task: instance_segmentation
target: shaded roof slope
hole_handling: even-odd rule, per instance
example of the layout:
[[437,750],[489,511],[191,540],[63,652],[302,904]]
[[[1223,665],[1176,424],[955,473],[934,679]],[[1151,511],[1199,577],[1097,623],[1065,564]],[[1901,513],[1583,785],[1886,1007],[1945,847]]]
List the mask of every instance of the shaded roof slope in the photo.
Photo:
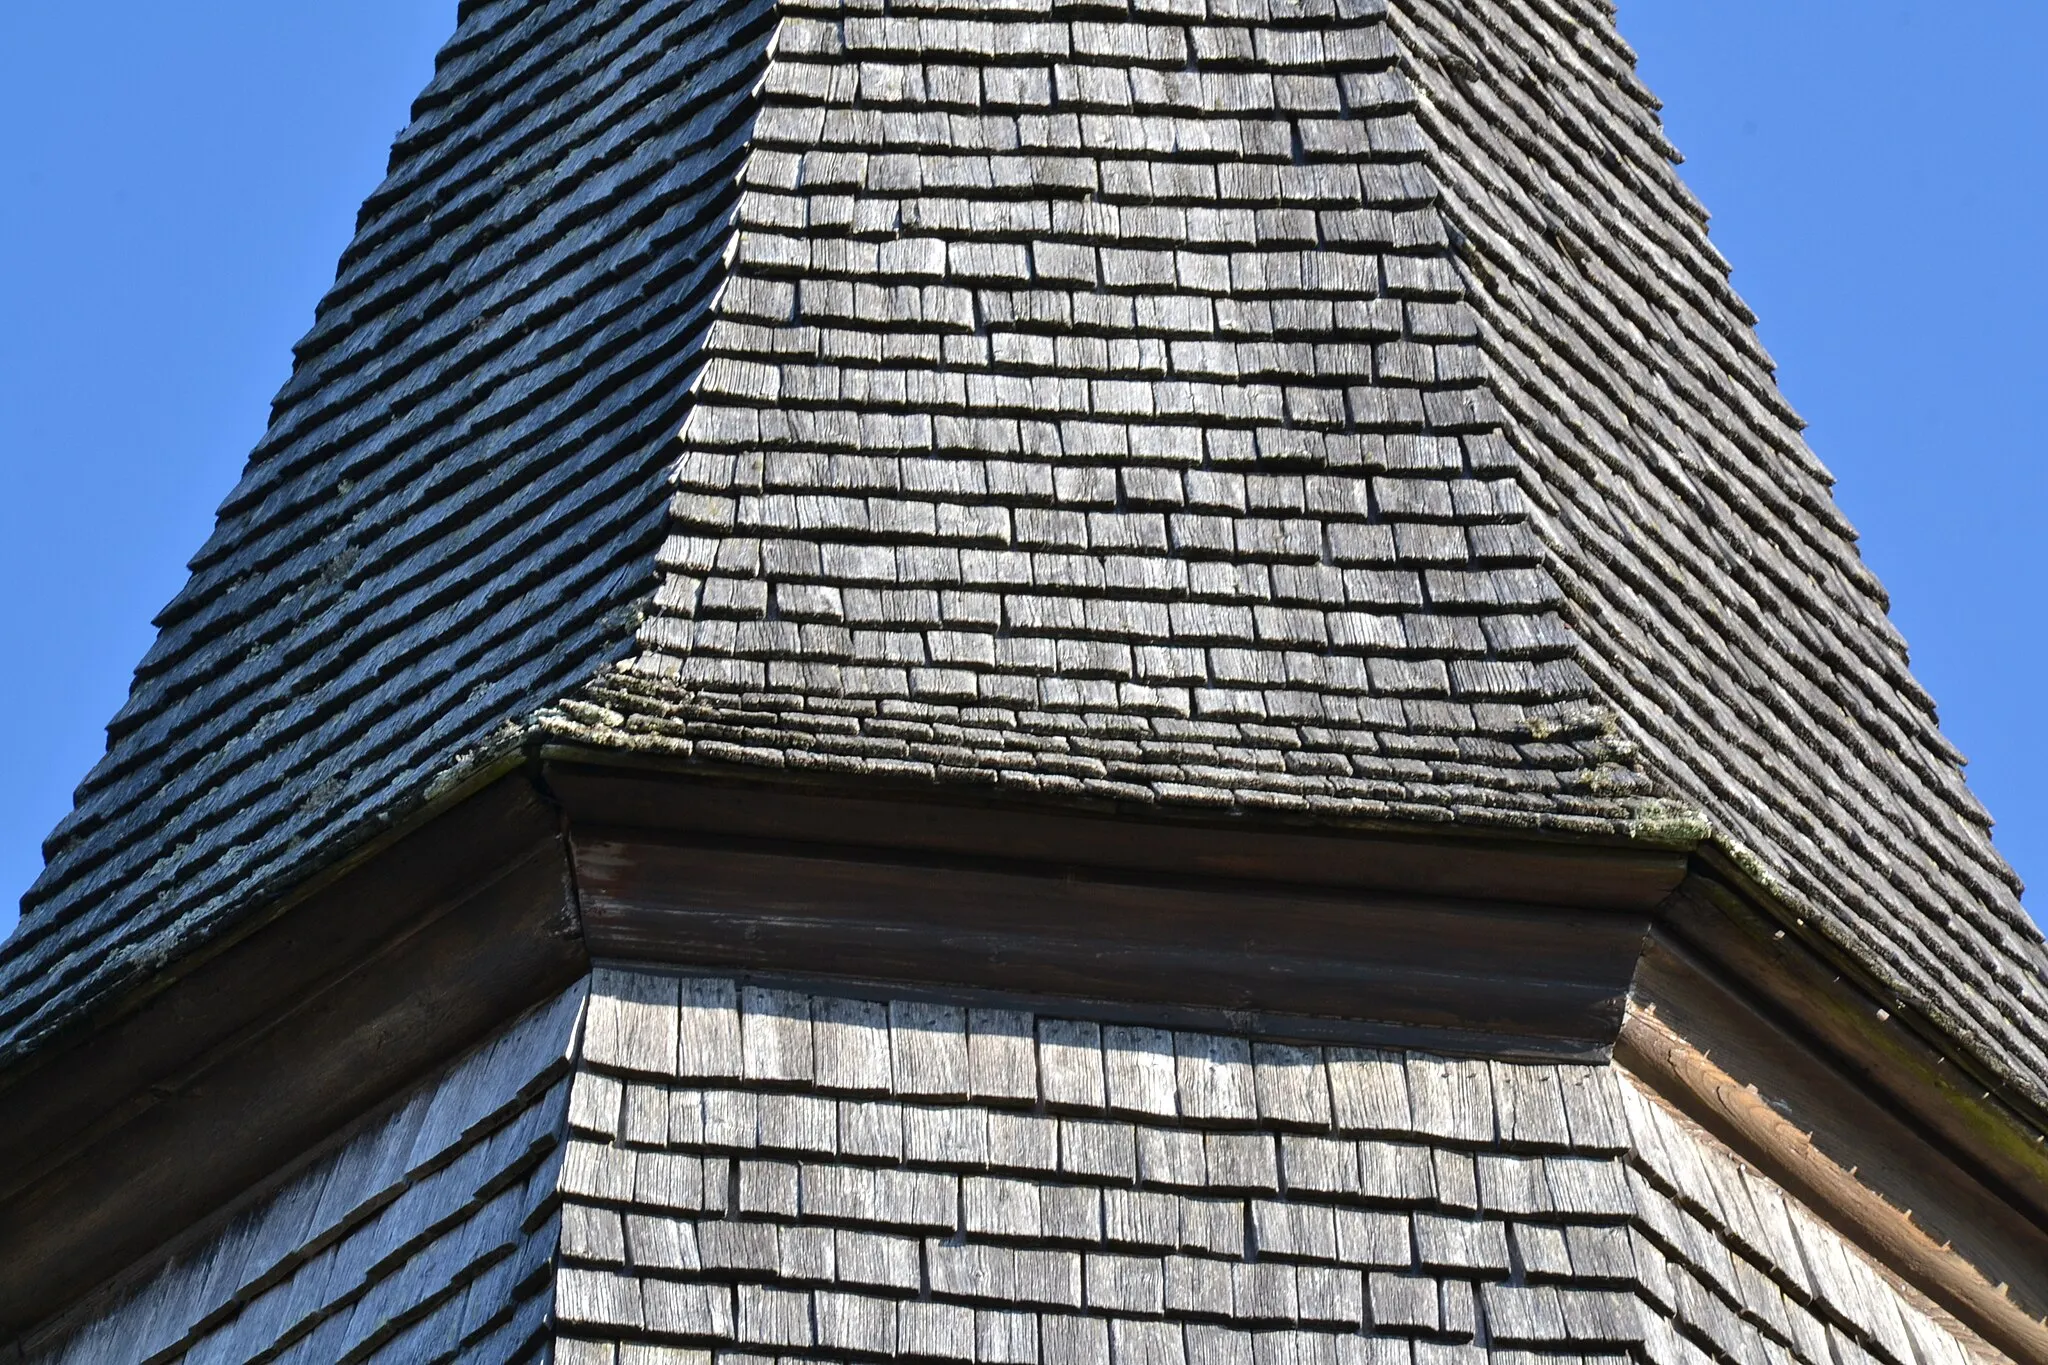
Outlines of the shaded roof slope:
[[1425,134],[1492,370],[1548,564],[1565,590],[1583,664],[1618,711],[1657,791],[1700,810],[1906,1003],[1977,1045],[2038,1098],[2048,1080],[2048,955],[1939,724],[1829,488],[1832,479],[1808,450],[1705,229],[1705,215],[1679,182],[1653,110],[1603,4],[1533,0],[1403,0],[1395,9],[1405,63],[1422,85]]
[[456,765],[497,727],[568,689],[631,640],[631,603],[648,592],[660,512],[659,473],[681,414],[690,360],[718,260],[766,30],[766,5],[682,0],[470,4],[374,193],[240,484],[228,497],[109,731],[109,750],[46,845],[48,864],[0,961],[0,1041],[34,1034],[46,1014],[132,980],[215,918],[302,873],[310,860],[352,841]]
[[1624,833],[1676,802],[1699,811],[1847,951],[2042,1099],[2044,953],[1843,523],[1685,191],[1605,5],[1583,0],[1317,0],[787,2],[771,44],[759,4],[511,5],[468,12],[257,455],[164,629],[0,968],[0,1038],[114,986],[179,941],[415,800],[502,725],[701,758],[1185,805]]

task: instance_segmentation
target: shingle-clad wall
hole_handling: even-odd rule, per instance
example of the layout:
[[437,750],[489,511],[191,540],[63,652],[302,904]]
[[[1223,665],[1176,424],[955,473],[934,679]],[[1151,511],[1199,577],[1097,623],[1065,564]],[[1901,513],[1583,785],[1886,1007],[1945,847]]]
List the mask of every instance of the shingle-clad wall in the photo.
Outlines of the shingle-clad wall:
[[1012,1365],[1531,1365],[1545,1360],[1666,1365],[1969,1365],[1961,1346],[1833,1233],[1610,1065],[1549,1065],[1283,1043],[969,1004],[752,984],[724,977],[601,968],[200,1240],[139,1271],[20,1344],[22,1365],[447,1365],[557,1360],[568,1365],[691,1365],[898,1359]]
[[2020,904],[2016,879],[1990,843],[1987,821],[1885,614],[1886,600],[1829,492],[1830,477],[1806,447],[1695,203],[1685,189],[1609,7],[1594,0],[1398,0],[1391,17],[1407,69],[1429,94],[1421,119],[1487,352],[1541,536],[1570,599],[1586,665],[1642,750],[1657,789],[1703,811],[1805,900],[1805,913],[1886,979],[1902,1000],[1969,1040],[2017,1086],[2048,1099],[2048,949]]
[[588,1365],[902,1358],[1023,1365],[1465,1365],[1484,1359],[1763,1365],[1964,1365],[1962,1349],[1835,1235],[1609,1066],[1551,1066],[1273,1043],[921,1000],[856,998],[639,972],[599,972],[570,1107],[571,1140],[563,1164],[558,1360]]
[[225,1365],[456,1361],[493,1365],[545,1356],[554,1289],[552,1266],[559,1238],[555,1207],[568,1102],[573,1039],[585,992],[580,986],[520,1020],[377,1120],[246,1208],[220,1229],[26,1339],[16,1357],[0,1346],[0,1360],[36,1365]]
[[1356,812],[1572,817],[1599,810],[1633,775],[1611,768],[1524,516],[1457,276],[1381,0],[1222,0],[1217,4],[925,3],[881,7],[799,0],[784,4],[745,171],[729,265],[684,441],[644,655],[589,696],[637,741],[715,757],[975,779],[1128,798],[1295,806],[1341,800]]

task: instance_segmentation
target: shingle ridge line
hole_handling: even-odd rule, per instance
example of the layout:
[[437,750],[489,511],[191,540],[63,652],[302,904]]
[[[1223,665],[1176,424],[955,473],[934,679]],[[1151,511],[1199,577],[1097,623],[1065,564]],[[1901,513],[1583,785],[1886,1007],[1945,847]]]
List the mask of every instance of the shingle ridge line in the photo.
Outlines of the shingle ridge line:
[[[1876,665],[1878,671],[1888,675],[1908,692],[1907,700],[1913,708],[1905,713],[1913,717],[1913,723],[1907,728],[1917,743],[1931,743],[1936,752],[1946,757],[1947,746],[1931,740],[1935,733],[1925,725],[1926,717],[1917,713],[1924,694],[1889,649],[1873,651],[1862,647],[1851,633],[1844,633],[1834,637],[1837,641],[1845,643],[1867,663]],[[1900,698],[1870,693],[1866,687],[1865,694],[1880,706],[1892,710],[1895,716]],[[1802,631],[1807,628],[1802,621],[1795,626]],[[1753,618],[1753,624],[1762,618]],[[1510,407],[1520,406],[1511,402]]]
[[[267,565],[235,566],[238,571],[264,574],[269,591],[259,597],[245,595],[249,607],[245,615],[220,615],[216,599],[197,599],[196,614],[175,624],[186,631],[202,625],[205,631],[176,650],[145,661],[145,668],[138,670],[138,683],[147,683],[157,675],[190,669],[193,660],[213,652],[222,671],[238,665],[237,653],[253,643],[246,631],[267,621],[280,623],[269,632],[273,639],[279,628],[289,632],[288,613],[276,598],[276,593],[314,583],[325,577],[333,561],[331,553],[319,546],[285,544],[290,554]],[[403,461],[384,460],[364,482],[371,499],[383,497],[387,489],[434,467],[442,454],[472,444],[480,427],[472,421],[458,429],[441,424],[433,441],[413,443]],[[439,527],[409,527],[395,523],[381,527],[377,536],[357,546],[366,555],[381,544],[386,560],[405,557],[414,549],[399,537],[441,532]],[[443,485],[482,482],[495,476],[492,468],[473,464],[449,469]],[[552,396],[544,390],[521,394],[522,408],[504,412],[505,421],[532,411]],[[593,322],[594,332],[565,344],[580,346],[600,337],[626,314],[624,310]],[[127,735],[129,715],[118,713],[111,728]],[[620,414],[613,425],[632,421],[631,414]],[[165,632],[167,646],[178,638],[175,630]],[[148,715],[137,715],[135,724],[148,724]],[[346,515],[346,506],[336,511],[337,520]]]
[[[1753,364],[1766,365],[1768,358],[1754,336],[1755,317],[1732,287],[1726,261],[1720,257],[1701,225],[1680,232],[1681,241],[1673,243],[1707,254],[1714,268],[1703,272],[1688,258],[1689,252],[1677,253],[1671,262],[1681,273],[1666,276],[1670,287],[1690,296],[1716,335],[1716,344],[1731,347]],[[1742,382],[1758,400],[1796,426],[1798,419],[1775,384],[1758,385],[1747,375]],[[1661,215],[1643,216],[1635,205],[1623,204],[1630,230],[1652,243],[1665,235],[1658,230],[1672,221]],[[1557,151],[1544,143],[1517,140],[1517,148],[1534,161],[1557,156]],[[1463,112],[1432,101],[1426,113],[1463,123]],[[1658,177],[1657,190],[1685,193],[1683,184],[1673,172]],[[1519,101],[1526,98],[1520,89],[1509,86],[1504,92],[1489,85],[1483,92],[1490,97]],[[1628,262],[1608,261],[1609,268],[1628,278]],[[1412,22],[1434,34],[1429,18],[1417,15]],[[1720,313],[1723,308],[1734,315],[1739,325],[1729,325]],[[1598,249],[1597,237],[1584,236],[1590,248]],[[1515,167],[1502,167],[1505,174],[1518,175]]]
[[[288,415],[280,414],[258,444],[256,458],[304,439],[335,412],[354,411],[361,394],[353,392],[327,396],[323,404],[302,416],[296,412],[302,400],[293,398]],[[651,106],[647,118],[664,129],[660,136],[672,138],[718,105],[718,99],[740,84],[737,79],[718,87],[700,90],[687,103]],[[320,456],[318,447],[296,463],[282,466],[267,463],[265,470],[277,470],[265,483],[240,486],[223,505],[223,511],[238,516],[261,489],[266,499],[290,492],[275,485],[305,471]],[[621,201],[673,174],[673,165],[653,161],[637,181],[616,187],[613,192]],[[741,33],[721,52],[726,59],[750,55]],[[559,243],[537,244],[531,258],[558,258],[560,253]],[[622,143],[618,163],[630,162],[643,149],[638,144]],[[682,160],[698,160],[713,152],[716,143],[698,144]],[[346,337],[347,329],[361,326],[360,310],[353,309],[338,325]],[[375,360],[368,352],[343,369],[344,375]],[[522,289],[546,289],[547,279],[521,279]],[[311,383],[317,358],[302,360],[306,382]],[[446,250],[439,238],[428,241],[428,251]],[[390,284],[391,289],[413,288],[412,277],[404,277],[404,284]],[[297,387],[302,376],[296,372],[286,388]],[[332,376],[324,371],[317,382],[324,387]],[[392,276],[381,272],[375,279],[389,283]],[[310,490],[299,501],[314,501]],[[340,438],[331,436],[322,438],[322,445]],[[309,398],[325,389],[308,389]],[[568,205],[561,204],[555,210],[566,213]],[[598,128],[593,134],[605,137],[605,130]],[[562,258],[565,270],[573,258]],[[418,361],[423,365],[431,363],[431,357]],[[593,245],[594,255],[605,248]],[[405,372],[389,375],[386,382]],[[420,325],[433,326],[431,319]]]
[[[1641,597],[1681,608],[1665,617],[1666,626],[1694,646],[1707,647],[1715,640],[1705,621],[1696,621],[1681,610],[1688,600],[1670,577],[1645,570],[1636,559],[1608,543],[1604,533],[1575,508],[1573,535],[1588,557],[1599,560],[1608,575],[1617,575]],[[1946,757],[1928,739],[1927,716],[1903,706],[1863,679],[1857,679],[1857,692],[1877,707],[1901,747],[1890,755],[1939,788],[1954,776],[1940,761]],[[1773,713],[1819,749],[1816,737],[1825,735],[1855,753],[1877,755],[1871,736],[1856,734],[1848,723],[1828,716],[1823,706],[1818,713]],[[1750,628],[1761,635],[1782,624],[1752,609],[1748,599],[1731,602]],[[1574,581],[1591,582],[1592,576],[1561,544],[1556,547],[1559,560],[1570,568]],[[1718,705],[1731,705],[1753,717],[1760,714],[1752,698],[1705,698]],[[1797,682],[1821,697],[1839,702],[1818,679],[1801,673]],[[1821,657],[1827,657],[1826,643],[1842,637],[1814,635],[1805,642]],[[1751,747],[1754,753],[1766,757],[1762,737],[1735,736],[1734,741]],[[1930,816],[1956,813],[1947,807],[1939,812],[1929,809]]]
[[[402,477],[406,471],[401,469],[387,461],[384,468],[379,470],[377,477],[385,479],[388,483],[390,478]],[[467,441],[471,437],[463,433],[474,430],[466,427],[463,432],[455,432],[442,439],[444,444],[451,441]],[[195,647],[200,649],[219,648],[217,639],[207,637],[195,642]],[[171,665],[164,663],[159,663],[149,671],[158,672]],[[302,549],[297,552],[297,558],[303,558],[311,552]],[[411,460],[404,463],[408,469],[419,461]],[[390,532],[396,532],[404,528],[394,526],[386,529]],[[690,232],[700,232],[702,228],[694,226],[689,229]],[[116,716],[116,726],[118,727],[122,717]],[[488,471],[483,471],[483,476],[488,478]],[[618,420],[630,420],[630,417],[623,417]],[[587,340],[575,344],[587,344]],[[623,314],[612,314],[614,318]],[[233,626],[231,617],[229,626]],[[124,713],[130,708],[124,707]],[[169,662],[175,663],[176,659]],[[700,214],[699,223],[702,219]]]
[[[1690,371],[1699,391],[1717,402],[1755,410],[1761,392],[1767,389],[1778,398],[1763,400],[1763,406],[1782,405],[1782,395],[1766,371],[1758,383],[1744,383],[1738,393],[1716,387],[1725,377],[1681,349],[1679,360]],[[1749,445],[1752,435],[1764,437],[1763,444],[1781,455],[1790,455],[1806,476],[1823,485],[1831,481],[1797,435],[1798,424],[1788,408],[1775,415],[1788,429],[1774,438],[1771,423],[1761,423],[1755,433],[1716,430],[1714,434]],[[1636,334],[1648,341],[1664,335],[1663,326],[1643,312],[1639,302],[1607,290],[1602,293],[1610,305],[1626,313]],[[1829,501],[1795,485],[1785,485],[1782,492],[1824,522],[1845,527],[1840,510]],[[1609,259],[1595,235],[1579,234],[1581,242],[1600,257],[1601,266],[1614,280],[1626,282],[1637,295],[1645,293],[1641,279],[1629,276],[1625,263]],[[1529,258],[1505,256],[1495,251],[1505,269],[1528,271]],[[1460,208],[1484,218],[1491,210],[1475,197]],[[1461,162],[1439,167],[1460,178],[1470,179],[1470,169]],[[1547,265],[1539,262],[1532,278],[1550,282],[1554,275]],[[1431,118],[1441,115],[1455,125],[1461,115],[1433,108]],[[1470,143],[1468,130],[1460,127],[1457,134],[1474,151],[1483,150]],[[1476,247],[1485,238],[1468,236],[1468,242]],[[1521,236],[1514,228],[1502,228],[1506,236]],[[1727,337],[1708,343],[1725,347]],[[1649,401],[1660,402],[1656,394],[1648,394]],[[1704,343],[1709,338],[1688,333]],[[1517,174],[1509,167],[1503,174]],[[1682,317],[1676,325],[1687,326]]]

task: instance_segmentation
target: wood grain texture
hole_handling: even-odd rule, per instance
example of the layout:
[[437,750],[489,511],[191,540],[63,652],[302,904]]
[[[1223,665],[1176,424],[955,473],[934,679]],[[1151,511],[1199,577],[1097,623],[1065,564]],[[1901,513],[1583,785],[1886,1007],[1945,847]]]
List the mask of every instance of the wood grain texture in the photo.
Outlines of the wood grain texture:
[[1652,907],[1675,887],[1687,868],[1683,851],[1607,840],[1446,834],[1421,827],[1316,829],[1156,812],[1120,819],[1112,806],[1080,811],[1043,802],[993,801],[963,792],[944,799],[880,776],[855,788],[843,782],[801,782],[739,769],[663,768],[655,757],[627,757],[558,749],[543,770],[548,788],[578,825],[713,836],[723,839],[811,840],[930,856],[999,856],[1071,866],[1511,902],[1624,912]]
[[73,1050],[10,1080],[1,1112],[0,1256],[11,1268],[0,1284],[0,1334],[19,1329],[245,1190],[539,999],[575,981],[585,969],[555,816],[516,776],[462,805],[356,870],[277,914],[267,925],[165,983],[151,1001]]
[[885,861],[837,847],[646,842],[623,833],[592,829],[573,836],[585,933],[595,956],[973,986],[1021,992],[1382,1021],[1527,1040],[1530,1047],[1597,1050],[1610,1043],[1647,922],[1637,915],[1360,894],[1337,895],[1279,886],[1223,887],[1212,881],[1083,879],[1055,868]]
[[1972,1070],[1953,1049],[1936,1046],[1942,1032],[1886,1007],[1846,962],[1832,961],[1794,929],[1780,934],[1738,887],[1717,876],[1701,875],[1664,908],[1638,974],[1635,996],[1726,1071],[1758,1089],[1806,1133],[1825,1156],[1914,1217],[1938,1244],[1950,1245],[1994,1283],[2006,1283],[2029,1314],[2048,1314],[2048,1157],[2027,1101]]
[[[1414,1080],[1429,1097],[1420,1110],[1381,1099],[1344,1118],[1307,1100],[1281,1119],[1250,1112],[1231,1077],[1284,1066],[1294,1095],[1322,1094],[1339,1059],[1312,1048],[1278,1052],[1243,1031],[1104,1026],[1058,1013],[1017,1012],[1011,1033],[1035,1059],[1043,1095],[1077,1094],[1090,1110],[1044,1109],[1031,1097],[961,1097],[920,1061],[875,1092],[870,1075],[754,1088],[762,1125],[623,1144],[578,1138],[565,1169],[562,1358],[624,1364],[668,1352],[879,1360],[909,1352],[981,1365],[1069,1365],[1078,1360],[1230,1365],[1420,1365],[1443,1361],[1632,1360],[1648,1365],[1973,1365],[1952,1332],[1712,1138],[1660,1106],[1616,1066],[1445,1058],[1407,1052],[1341,1059],[1355,1078]],[[731,1171],[738,1202],[722,1211],[650,1210],[606,1166],[688,1161]],[[808,995],[810,1017],[885,1018],[929,1043],[960,1036],[930,1001],[838,988]],[[801,1128],[766,1122],[771,1102],[837,1107],[841,1124]],[[635,1251],[634,1222],[656,1215],[678,1229],[650,1255]],[[795,1002],[740,990],[740,1008],[788,1019]],[[874,1143],[878,1113],[898,1118],[899,1147]],[[1122,1104],[1099,1087],[1103,1074],[1121,1077]],[[699,1254],[681,1267],[667,1248],[687,1244]]]
[[[1773,1178],[1828,1219],[1831,1225],[1999,1350],[2029,1365],[2048,1363],[2048,1328],[1962,1255],[1928,1235],[1908,1211],[1890,1204],[1855,1172],[1834,1162],[1800,1129],[1693,1044],[1648,1013],[1632,1010],[1624,1026],[1616,1058]],[[1831,1290],[1838,1298],[1854,1291],[1837,1284]],[[2035,1280],[2044,1263],[2034,1262],[2028,1280]]]

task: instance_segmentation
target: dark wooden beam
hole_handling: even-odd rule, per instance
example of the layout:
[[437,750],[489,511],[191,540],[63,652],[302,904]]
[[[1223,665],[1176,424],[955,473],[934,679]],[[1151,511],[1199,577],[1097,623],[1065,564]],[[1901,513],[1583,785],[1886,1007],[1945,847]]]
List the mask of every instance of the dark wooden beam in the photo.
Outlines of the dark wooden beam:
[[0,1341],[54,1312],[130,1262],[221,1207],[586,970],[557,816],[521,774],[494,784],[201,957],[178,963],[153,992],[72,1045],[0,1081]]
[[829,795],[800,788],[651,776],[595,767],[549,765],[546,780],[569,818],[587,942],[594,957],[900,982],[1242,1014],[1323,1037],[1342,1021],[1354,1037],[1503,1055],[1604,1057],[1612,1044],[1652,909],[1683,873],[1682,857],[1598,847],[1581,850],[1588,895],[1574,901],[1571,845],[1255,829]]
[[[1777,910],[1703,852],[1588,841],[1026,804],[876,783],[834,785],[709,765],[677,770],[556,757],[498,776],[168,968],[151,985],[0,1076],[0,1340],[61,1307],[121,1267],[207,1219],[587,968],[591,956],[951,994],[1050,999],[1116,1016],[1502,1055],[1601,1057],[1616,1042],[1631,987],[1660,1020],[1806,1132],[1821,1156],[1903,1210],[2026,1315],[2047,1301],[2048,1164],[2035,1115],[2015,1108],[1924,1030],[1884,1016],[1851,966],[1780,926]],[[1679,1103],[1725,1136],[1743,1127],[1696,1092]],[[1982,1295],[1964,1275],[1941,1302]]]
[[[1951,1045],[1899,1016],[1862,976],[1793,924],[1782,927],[1769,906],[1704,859],[1659,914],[1633,990],[1643,1015],[1624,1032],[1618,1056],[1681,1109],[1802,1198],[1958,1318],[2021,1359],[2048,1361],[2040,1320],[2048,1311],[2048,1151],[2039,1122],[1974,1075]],[[1921,1245],[1939,1247],[1955,1266],[1908,1255]],[[1848,1199],[1835,1171],[1849,1173],[1862,1195]],[[1775,1130],[1731,1086],[1782,1121]],[[1726,1085],[1701,1080],[1707,1063]]]
[[[1623,1028],[1616,1059],[1856,1244],[1905,1285],[1918,1290],[1955,1320],[1954,1326],[2025,1365],[2048,1365],[2048,1328],[2012,1297],[2010,1283],[1992,1281],[1982,1267],[1950,1242],[1936,1240],[1908,1209],[1887,1199],[1868,1183],[1872,1174],[1863,1168],[1846,1168],[1823,1152],[1807,1132],[1650,1011],[1632,1009]],[[1988,1207],[1978,1190],[1944,1211],[1982,1216]],[[2037,1245],[2030,1260],[2017,1262],[2024,1279],[2038,1278],[2042,1261]],[[1981,1255],[1985,1239],[1980,1230],[1967,1244]]]
[[792,839],[920,854],[952,854],[1066,866],[1329,887],[1634,913],[1656,906],[1678,883],[1687,869],[1687,852],[1608,841],[1442,831],[1433,827],[1349,827],[1270,813],[1222,818],[1206,813],[1092,811],[990,799],[973,792],[941,792],[925,784],[893,790],[880,780],[848,786],[731,769],[668,771],[559,759],[545,764],[546,784],[577,825],[761,839]]

